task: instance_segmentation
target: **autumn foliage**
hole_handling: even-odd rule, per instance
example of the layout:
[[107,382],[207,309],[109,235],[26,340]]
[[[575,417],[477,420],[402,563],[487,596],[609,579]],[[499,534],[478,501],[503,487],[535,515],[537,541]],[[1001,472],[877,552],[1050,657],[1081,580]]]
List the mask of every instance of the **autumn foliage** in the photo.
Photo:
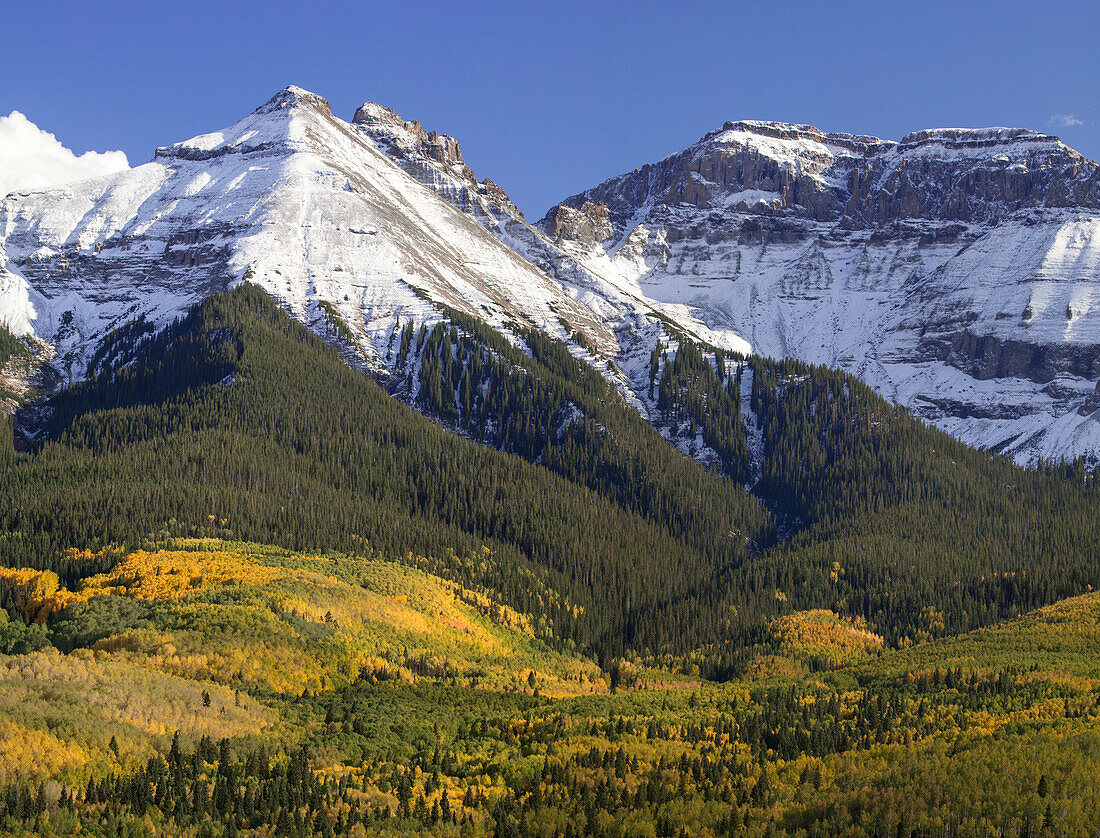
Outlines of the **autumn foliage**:
[[791,614],[778,619],[773,624],[773,631],[778,641],[778,652],[803,659],[810,659],[820,668],[833,668],[852,661],[864,655],[881,650],[884,642],[882,637],[868,630],[864,621],[859,618],[845,619],[826,609],[817,609]]
[[[50,570],[38,571],[27,568],[14,569],[0,568],[0,580],[10,586],[17,609],[28,619],[41,623],[72,603],[86,602],[94,596],[113,595],[145,600],[172,599],[219,584],[264,584],[283,576],[282,570],[260,565],[241,554],[224,552],[161,551],[151,552],[139,550],[127,556],[111,571],[88,578],[75,592],[60,586],[57,574]],[[106,552],[72,551],[71,559],[93,561]]]

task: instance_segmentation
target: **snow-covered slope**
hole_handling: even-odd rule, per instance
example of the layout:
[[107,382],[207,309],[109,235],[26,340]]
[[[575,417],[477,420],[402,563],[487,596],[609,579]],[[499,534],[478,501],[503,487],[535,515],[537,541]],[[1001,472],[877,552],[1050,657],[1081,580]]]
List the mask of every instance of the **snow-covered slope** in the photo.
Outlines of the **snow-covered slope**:
[[325,99],[291,86],[232,127],[159,149],[151,162],[119,173],[0,199],[0,320],[15,333],[35,335],[49,366],[42,383],[79,378],[106,332],[137,317],[160,325],[211,292],[247,280],[263,286],[294,315],[325,337],[352,336],[348,361],[382,375],[392,363],[401,327],[438,321],[446,305],[483,319],[506,334],[530,325],[562,338],[606,375],[645,416],[654,414],[648,372],[652,348],[677,330],[729,350],[786,356],[842,367],[965,441],[1010,452],[1020,460],[1100,452],[1100,299],[1100,175],[1096,166],[1052,137],[1019,129],[919,131],[897,143],[779,123],[729,123],[683,152],[614,179],[558,205],[537,226],[528,222],[499,186],[470,172],[455,138],[426,130],[379,105],[365,103],[348,123],[333,116]]
[[42,191],[9,195],[0,205],[0,317],[14,333],[32,332],[55,347],[54,366],[62,378],[80,378],[90,353],[109,330],[136,317],[162,324],[205,295],[247,279],[270,291],[295,317],[324,333],[336,316],[355,334],[361,365],[382,372],[399,326],[441,319],[440,303],[482,318],[506,333],[517,325],[532,325],[564,338],[573,331],[610,354],[617,350],[613,334],[592,311],[573,300],[559,284],[491,236],[484,227],[403,172],[362,133],[332,115],[326,100],[292,86],[230,128],[158,149],[152,162],[121,173]]
[[[746,355],[752,350],[748,342],[729,330],[714,330],[696,316],[698,312],[694,306],[649,297],[633,279],[570,241],[560,242],[527,221],[502,188],[489,179],[479,181],[463,159],[458,141],[452,136],[424,130],[419,121],[406,121],[392,110],[368,101],[357,110],[353,121],[357,129],[408,174],[475,219],[503,243],[558,282],[570,297],[585,306],[610,328],[617,339],[609,352],[601,345],[597,356],[586,359],[607,376],[642,414],[652,418],[652,399],[646,396],[650,353],[657,340],[670,341],[662,323],[670,321],[691,337]],[[584,234],[593,223],[581,214],[575,214],[575,229]],[[649,254],[639,252],[636,259],[644,271]],[[595,224],[607,223],[602,217]]]
[[731,122],[684,151],[611,180],[557,205],[539,225],[583,269],[655,301],[683,305],[708,327],[744,338],[755,352],[841,367],[861,377],[887,396],[969,443],[1006,451],[1021,460],[1100,453],[1100,413],[1096,413],[1100,354],[1100,167],[1048,135],[1018,129],[945,129],[913,133],[898,143],[780,123]]

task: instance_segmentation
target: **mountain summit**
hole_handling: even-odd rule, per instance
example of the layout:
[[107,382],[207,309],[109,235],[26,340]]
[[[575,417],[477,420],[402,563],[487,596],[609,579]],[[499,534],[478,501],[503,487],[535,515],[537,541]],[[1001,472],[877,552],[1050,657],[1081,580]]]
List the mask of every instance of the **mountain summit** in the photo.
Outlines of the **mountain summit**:
[[1027,129],[934,129],[911,133],[898,142],[842,133],[825,133],[811,126],[772,122],[729,122],[684,151],[615,178],[564,202],[572,206],[587,201],[605,204],[619,224],[641,205],[692,205],[699,209],[729,209],[759,213],[778,213],[820,221],[842,221],[846,227],[873,227],[904,220],[970,222],[999,222],[1011,213],[1032,208],[1100,209],[1100,168],[1055,138]]
[[611,344],[607,326],[566,294],[560,285],[487,233],[483,227],[407,175],[376,148],[368,134],[333,116],[326,99],[290,86],[233,126],[158,149],[152,162],[122,173],[32,194],[9,196],[0,206],[0,255],[5,321],[15,333],[32,333],[51,346],[52,364],[63,378],[81,378],[86,361],[107,332],[134,318],[161,324],[212,292],[246,280],[262,286],[299,320],[317,327],[337,317],[352,334],[357,362],[384,374],[386,353],[400,323],[440,320],[439,303],[484,318],[500,330],[520,322],[562,336],[561,317],[596,343]]

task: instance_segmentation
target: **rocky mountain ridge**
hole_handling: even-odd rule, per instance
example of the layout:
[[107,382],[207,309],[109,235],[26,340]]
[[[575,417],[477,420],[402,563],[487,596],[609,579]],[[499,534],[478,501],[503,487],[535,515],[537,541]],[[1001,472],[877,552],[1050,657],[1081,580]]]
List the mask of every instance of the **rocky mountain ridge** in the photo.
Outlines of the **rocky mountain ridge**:
[[1100,316],[1093,299],[1100,268],[1100,168],[1053,137],[1024,129],[943,129],[915,132],[896,142],[783,123],[729,122],[687,149],[610,180],[557,205],[538,224],[530,224],[502,188],[467,167],[457,140],[367,101],[344,123],[318,95],[291,86],[230,128],[157,149],[151,163],[114,175],[0,199],[0,317],[12,332],[35,335],[44,348],[47,378],[60,383],[82,377],[88,360],[107,332],[137,318],[161,325],[210,293],[243,281],[258,283],[299,319],[343,348],[347,360],[383,378],[389,373],[401,329],[440,321],[445,306],[474,315],[511,337],[517,325],[545,330],[601,371],[643,415],[660,425],[650,386],[650,359],[657,342],[675,353],[677,333],[735,352],[791,356],[852,371],[891,399],[972,444],[999,449],[1021,460],[1100,453],[1096,382],[1100,375]]
[[1022,129],[941,129],[916,132],[894,142],[781,123],[735,122],[707,135],[688,149],[605,182],[552,208],[538,226],[582,261],[634,283],[651,300],[685,305],[713,329],[731,331],[749,341],[755,352],[840,367],[861,377],[888,397],[972,444],[1004,450],[1024,462],[1094,452],[1100,444],[1100,424],[1094,415],[1100,340],[1095,284],[1100,274],[1100,167],[1049,135]]
[[542,226],[551,226],[562,205],[580,208],[586,203],[606,206],[616,227],[626,224],[642,206],[690,204],[701,210],[719,209],[837,222],[849,229],[872,228],[899,221],[995,223],[1013,212],[1037,208],[1100,209],[1100,168],[1055,138],[1029,129],[937,129],[914,132],[895,142],[867,136],[823,132],[811,126],[744,121],[728,123],[683,151],[610,180],[565,201],[543,218]]
[[109,331],[135,318],[161,325],[212,292],[245,280],[261,285],[299,319],[322,331],[338,320],[347,329],[363,367],[384,375],[392,341],[403,324],[439,321],[440,303],[484,319],[506,333],[513,324],[529,325],[564,338],[563,318],[592,344],[610,347],[615,342],[605,325],[550,278],[488,234],[482,226],[403,173],[355,126],[334,117],[325,99],[292,86],[231,127],[158,149],[152,162],[121,173],[33,193],[8,195],[0,204],[2,317],[12,332],[36,335],[53,346],[62,378],[80,378],[93,349]]

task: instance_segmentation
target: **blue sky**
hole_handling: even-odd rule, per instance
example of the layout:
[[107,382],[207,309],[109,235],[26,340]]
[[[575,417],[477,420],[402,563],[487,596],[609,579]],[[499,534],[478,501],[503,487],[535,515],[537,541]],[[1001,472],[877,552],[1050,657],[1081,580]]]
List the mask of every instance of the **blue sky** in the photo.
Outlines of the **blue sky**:
[[1094,2],[766,2],[456,2],[247,2],[64,2],[12,0],[0,15],[5,60],[0,79],[0,115],[16,109],[76,151],[123,149],[133,165],[149,160],[155,147],[234,123],[290,82],[324,95],[345,120],[363,100],[378,101],[459,139],[470,167],[503,186],[529,217],[538,218],[555,200],[684,147],[730,118],[776,119],[892,138],[925,127],[1025,126],[1054,133],[1089,157],[1100,158],[1100,12]]

